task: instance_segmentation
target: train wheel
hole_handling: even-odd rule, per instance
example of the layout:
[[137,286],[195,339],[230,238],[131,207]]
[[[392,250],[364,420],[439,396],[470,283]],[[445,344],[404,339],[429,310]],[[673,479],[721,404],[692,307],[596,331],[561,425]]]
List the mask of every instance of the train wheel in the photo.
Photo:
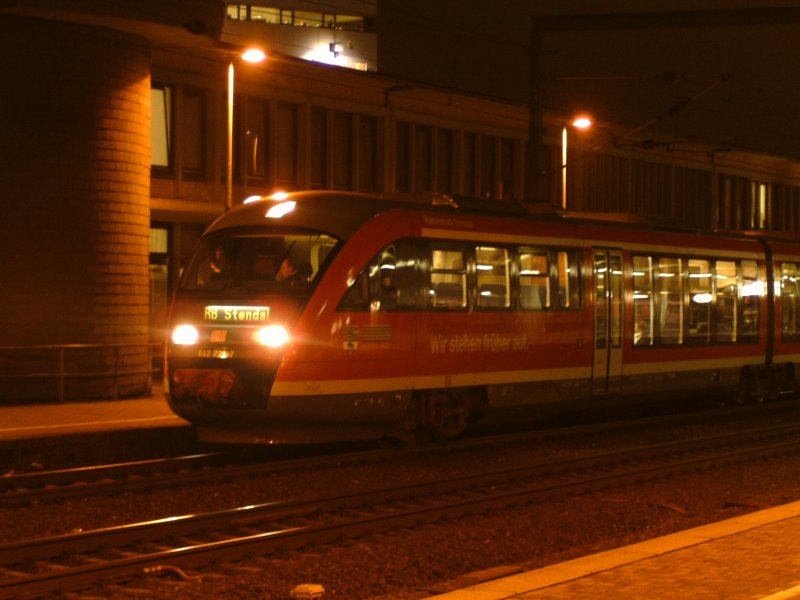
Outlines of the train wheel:
[[766,396],[764,386],[760,384],[756,374],[748,370],[742,372],[734,401],[738,405],[742,405],[749,402],[759,403],[763,403]]

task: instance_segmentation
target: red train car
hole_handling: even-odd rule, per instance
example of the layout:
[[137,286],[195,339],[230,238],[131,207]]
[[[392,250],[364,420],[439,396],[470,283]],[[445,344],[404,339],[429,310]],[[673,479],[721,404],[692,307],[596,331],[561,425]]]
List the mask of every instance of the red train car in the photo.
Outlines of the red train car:
[[800,293],[796,280],[800,266],[800,246],[746,236],[707,234],[554,214],[535,215],[515,205],[438,196],[367,195],[344,192],[297,192],[279,200],[265,199],[228,211],[205,233],[184,273],[173,303],[165,376],[171,409],[196,425],[201,440],[248,443],[307,442],[427,434],[450,436],[475,423],[501,423],[565,407],[631,401],[662,394],[712,393],[743,402],[794,391],[800,351]]

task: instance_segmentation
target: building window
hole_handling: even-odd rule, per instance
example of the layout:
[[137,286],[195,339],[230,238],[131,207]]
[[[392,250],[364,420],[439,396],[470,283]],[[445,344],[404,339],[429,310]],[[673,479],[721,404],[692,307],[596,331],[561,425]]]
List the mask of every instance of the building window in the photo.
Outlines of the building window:
[[328,173],[327,169],[328,161],[328,115],[327,110],[314,107],[311,112],[311,145],[310,152],[311,174],[311,187],[315,189],[324,189],[328,187]]
[[416,125],[414,129],[414,191],[431,191],[431,151],[432,133],[431,128],[426,126]]
[[197,178],[206,176],[206,95],[202,90],[185,89],[182,98],[182,116],[181,137],[182,143],[181,158],[183,173],[189,178]]
[[477,150],[477,135],[472,133],[465,133],[463,137],[462,167],[463,179],[463,192],[466,196],[470,196],[474,197],[478,195],[476,186],[477,164],[476,158]]
[[297,105],[281,102],[278,106],[276,129],[277,178],[276,183],[281,186],[295,187],[297,183],[297,144],[298,132]]
[[280,9],[255,6],[251,6],[249,16],[250,20],[271,24],[278,24],[280,21],[280,17],[281,13]]
[[452,183],[453,163],[453,131],[448,129],[437,129],[436,159],[436,191],[446,193],[450,193],[454,192]]
[[151,123],[151,166],[156,167],[168,168],[172,166],[172,87],[163,85],[154,85],[151,89],[152,118]]
[[485,135],[481,137],[481,168],[480,187],[481,197],[488,199],[495,198],[495,138]]
[[406,192],[410,191],[410,181],[411,171],[410,162],[411,158],[410,143],[410,136],[411,124],[406,122],[401,122],[397,121],[395,125],[395,162],[396,166],[395,179],[395,186],[397,191]]
[[246,154],[246,170],[248,179],[263,182],[267,176],[269,116],[269,101],[252,98],[248,98],[247,107],[247,124],[245,132]]
[[352,189],[353,132],[352,114],[338,111],[333,114],[333,137],[332,141],[333,147],[332,155],[333,163],[333,189],[348,190]]
[[358,174],[360,191],[371,192],[379,191],[379,152],[378,119],[360,115],[359,119]]

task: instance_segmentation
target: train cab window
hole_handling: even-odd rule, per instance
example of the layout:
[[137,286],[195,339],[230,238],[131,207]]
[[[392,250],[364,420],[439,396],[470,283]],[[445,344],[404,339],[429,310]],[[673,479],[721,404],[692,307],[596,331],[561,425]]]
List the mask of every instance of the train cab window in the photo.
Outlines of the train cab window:
[[800,289],[798,286],[798,267],[796,263],[784,263],[781,264],[780,281],[781,313],[781,333],[783,341],[797,341],[800,336]]
[[510,306],[510,297],[509,256],[507,249],[481,246],[475,248],[476,265],[477,299],[477,307],[482,308],[506,308]]
[[764,287],[763,282],[758,279],[758,265],[756,261],[750,260],[743,260],[741,263],[741,276],[742,316],[741,341],[755,342],[758,338],[759,320],[759,303],[764,291]]
[[519,270],[520,304],[523,310],[541,310],[550,307],[550,283],[548,255],[544,252],[528,248],[519,248]]
[[563,309],[579,308],[581,304],[580,283],[579,275],[580,269],[577,252],[560,250],[556,253],[558,282],[558,306]]
[[431,308],[456,310],[463,309],[467,307],[466,262],[463,249],[433,248],[431,252],[430,285],[428,293]]
[[373,257],[367,266],[360,272],[344,297],[341,304],[341,309],[357,311],[378,311],[415,310],[418,296],[416,248],[412,240],[399,240],[384,248]]
[[714,272],[715,289],[714,332],[716,342],[737,342],[738,301],[737,266],[735,261],[716,261]]
[[297,294],[310,292],[312,285],[325,267],[325,257],[336,246],[336,240],[324,234],[268,231],[250,231],[220,232],[202,238],[181,279],[181,290],[200,291],[275,292]]
[[656,282],[656,297],[657,319],[660,343],[669,345],[684,343],[684,310],[683,287],[683,259],[675,257],[660,257],[658,261],[658,272]]
[[653,329],[654,306],[653,287],[653,258],[649,256],[634,256],[632,277],[633,283],[633,301],[634,325],[633,342],[634,346],[652,346],[654,342]]
[[688,265],[689,317],[687,341],[694,343],[705,344],[709,343],[711,339],[711,312],[713,300],[712,287],[711,261],[698,259],[688,259]]

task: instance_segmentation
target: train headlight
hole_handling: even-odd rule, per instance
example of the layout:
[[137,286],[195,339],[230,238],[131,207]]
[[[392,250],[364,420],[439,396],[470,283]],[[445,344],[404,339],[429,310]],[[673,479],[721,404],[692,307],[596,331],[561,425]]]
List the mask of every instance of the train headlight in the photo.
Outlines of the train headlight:
[[271,325],[258,329],[254,335],[255,341],[260,344],[272,348],[279,348],[289,343],[291,338],[286,328],[280,325]]
[[175,345],[192,345],[196,344],[199,338],[199,331],[193,325],[186,324],[180,325],[175,328],[172,333],[172,340]]

